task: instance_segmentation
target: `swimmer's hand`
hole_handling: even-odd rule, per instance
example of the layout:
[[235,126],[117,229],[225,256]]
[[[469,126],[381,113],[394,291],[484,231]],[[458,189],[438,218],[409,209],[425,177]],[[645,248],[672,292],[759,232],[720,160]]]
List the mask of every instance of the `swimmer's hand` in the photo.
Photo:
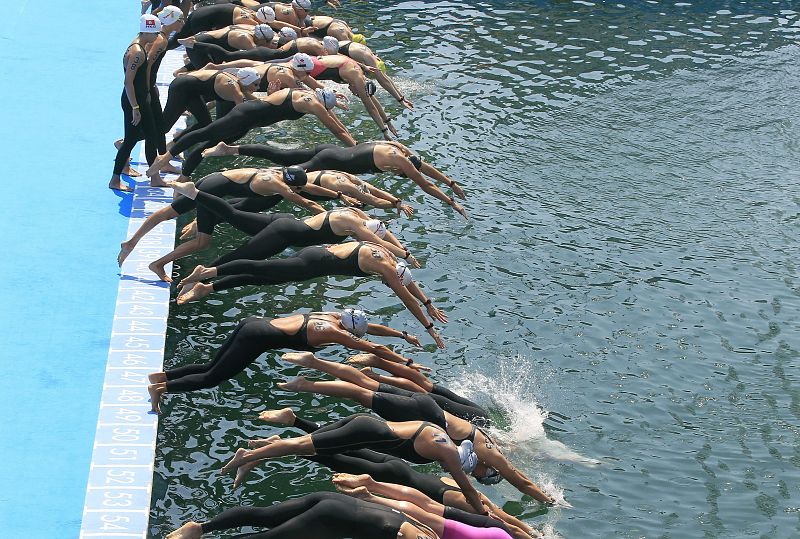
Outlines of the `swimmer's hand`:
[[350,108],[349,103],[349,98],[345,95],[339,92],[335,92],[336,97],[337,99],[336,103],[336,107],[340,108],[349,112]]
[[391,122],[391,121],[386,120],[388,121],[385,122],[391,133],[396,137],[398,136],[398,134],[397,130]]
[[434,327],[430,327],[428,330],[429,335],[433,338],[436,343],[437,347],[444,350],[445,346],[444,342]]
[[406,259],[409,264],[412,267],[416,269],[420,268],[421,266],[417,260],[413,255],[409,254],[409,255]]
[[214,63],[209,62],[201,69],[204,70],[219,70],[220,68],[220,66]]
[[462,199],[465,199],[465,194],[462,188],[454,181],[453,181],[451,185],[451,188],[456,195],[457,196]]
[[326,2],[329,7],[336,8],[340,7],[340,3],[339,0],[327,0]]
[[352,197],[345,195],[342,194],[340,198],[346,205],[353,207],[361,207],[363,206],[362,202]]
[[426,306],[428,314],[433,318],[438,321],[447,324],[448,320],[444,312],[436,307],[431,303]]
[[141,113],[139,109],[140,108],[134,108],[133,111],[131,124],[135,126],[136,126],[140,123],[141,119]]
[[413,217],[414,212],[413,207],[409,205],[400,202],[396,207],[398,215],[399,217],[403,213],[409,218]]
[[405,107],[409,110],[413,110],[414,107],[412,102],[404,97],[399,101],[404,107]]
[[422,347],[421,343],[418,338],[414,335],[406,333],[403,336],[405,341],[417,347]]
[[429,372],[432,370],[431,368],[421,364],[415,363],[410,363],[412,364],[407,364],[406,366],[415,370],[419,372],[426,371],[424,372]]

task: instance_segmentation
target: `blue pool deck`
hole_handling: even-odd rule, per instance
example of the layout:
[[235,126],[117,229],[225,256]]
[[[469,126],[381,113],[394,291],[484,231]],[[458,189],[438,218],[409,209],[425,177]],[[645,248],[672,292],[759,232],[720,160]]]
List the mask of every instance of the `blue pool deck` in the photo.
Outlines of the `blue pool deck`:
[[[0,404],[6,415],[1,427],[0,536],[7,538],[67,538],[80,536],[85,504],[109,499],[112,505],[131,498],[104,487],[144,482],[153,461],[129,460],[146,466],[132,476],[123,469],[102,466],[120,463],[102,458],[134,456],[111,444],[136,444],[132,426],[108,425],[111,430],[95,439],[99,423],[130,423],[137,414],[114,417],[114,406],[135,404],[143,419],[140,430],[153,438],[156,418],[146,414],[150,404],[139,399],[150,364],[139,364],[129,354],[132,347],[144,349],[163,339],[166,311],[164,305],[142,310],[148,291],[165,292],[136,268],[149,254],[133,255],[122,280],[116,262],[119,245],[129,231],[129,215],[142,216],[132,197],[107,190],[115,153],[112,142],[122,136],[122,52],[138,30],[139,1],[42,2],[23,0],[5,6],[6,23],[0,33],[0,65],[5,75],[0,83],[2,123],[0,206],[4,224],[0,229],[0,279],[3,300],[0,321],[3,333],[2,364],[4,373]],[[166,204],[166,191],[139,189]],[[136,490],[136,501],[150,495],[148,488]],[[157,235],[158,243],[147,247],[169,248]],[[98,464],[89,475],[93,450]],[[163,238],[172,235],[167,227],[161,230]],[[143,531],[119,537],[142,536]]]

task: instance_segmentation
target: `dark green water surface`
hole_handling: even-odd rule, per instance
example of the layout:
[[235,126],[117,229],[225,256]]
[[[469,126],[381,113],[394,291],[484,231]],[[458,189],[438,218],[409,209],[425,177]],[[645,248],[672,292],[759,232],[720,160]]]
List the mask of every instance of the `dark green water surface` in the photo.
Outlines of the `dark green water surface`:
[[[800,49],[795,42],[800,28],[796,2],[344,2],[338,15],[365,33],[416,108],[398,119],[402,140],[466,187],[469,223],[403,180],[390,177],[365,177],[411,201],[418,211],[414,219],[395,219],[391,227],[425,265],[414,274],[451,320],[442,331],[448,348],[437,352],[416,322],[378,281],[335,277],[284,286],[239,288],[171,311],[166,362],[169,367],[208,359],[242,317],[363,306],[379,321],[420,334],[427,349],[397,348],[433,368],[435,378],[491,407],[502,420],[506,452],[519,467],[571,507],[542,508],[504,483],[484,492],[553,537],[706,538],[800,536],[800,422],[798,232]],[[266,353],[253,368],[215,390],[168,396],[163,406],[150,532],[157,538],[191,518],[199,520],[237,504],[263,504],[330,487],[328,470],[299,459],[280,459],[259,468],[237,492],[217,470],[247,438],[287,432],[253,420],[260,410],[289,405],[322,422],[362,409],[335,399],[284,393],[273,385],[300,373]],[[332,139],[309,119],[252,134],[250,138],[303,146]],[[359,104],[342,117],[358,140],[370,140],[379,134]],[[196,176],[256,162],[239,158],[205,162]],[[216,237],[215,250],[227,250],[243,241],[239,234],[223,227]],[[206,253],[180,262],[180,275],[214,255]],[[345,350],[331,347],[319,355],[330,359],[345,358]],[[393,114],[402,112],[385,93],[378,94]]]

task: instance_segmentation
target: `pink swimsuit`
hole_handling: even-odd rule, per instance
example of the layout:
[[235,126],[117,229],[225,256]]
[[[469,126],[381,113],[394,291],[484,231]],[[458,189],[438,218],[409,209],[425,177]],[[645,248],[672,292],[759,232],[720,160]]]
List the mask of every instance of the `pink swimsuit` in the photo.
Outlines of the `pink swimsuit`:
[[467,525],[457,521],[446,519],[444,525],[444,531],[442,539],[512,539],[508,533],[499,528],[479,528]]

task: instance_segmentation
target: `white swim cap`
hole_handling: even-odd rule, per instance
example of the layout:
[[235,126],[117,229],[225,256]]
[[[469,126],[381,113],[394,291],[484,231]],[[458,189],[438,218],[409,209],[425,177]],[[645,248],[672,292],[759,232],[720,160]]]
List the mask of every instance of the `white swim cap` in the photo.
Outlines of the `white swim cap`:
[[272,41],[275,35],[274,30],[267,24],[260,24],[254,27],[254,35],[256,39],[268,41]]
[[314,65],[313,58],[309,55],[305,53],[296,53],[291,60],[291,64],[294,69],[301,71],[310,72],[314,69]]
[[331,53],[338,53],[339,47],[339,42],[335,37],[331,36],[325,36],[323,39],[323,45],[325,50]]
[[312,5],[311,0],[292,0],[292,6],[297,7],[307,11],[311,9]]
[[400,279],[403,286],[407,286],[413,282],[413,277],[410,270],[405,262],[401,260],[397,261],[396,271],[397,275]]
[[289,41],[294,40],[298,38],[298,36],[295,30],[291,28],[287,27],[282,27],[279,33],[279,36],[281,40]]
[[315,92],[317,97],[324,105],[327,110],[331,110],[336,106],[337,100],[336,95],[332,90],[328,88],[318,89]]
[[258,71],[253,68],[247,67],[245,68],[241,68],[236,71],[236,76],[239,80],[242,86],[248,86],[256,82],[260,77]]
[[141,15],[140,22],[140,33],[157,33],[161,31],[162,26],[161,22],[158,17],[149,14]]
[[368,321],[365,311],[354,309],[345,309],[340,315],[341,325],[348,331],[358,337],[361,337],[367,334],[368,328]]
[[273,8],[268,6],[263,6],[256,11],[256,18],[263,23],[270,23],[275,21],[276,17],[275,12]]
[[387,230],[386,225],[382,221],[374,219],[369,219],[364,222],[365,226],[372,232],[382,239],[385,237]]
[[478,458],[474,451],[473,443],[469,440],[464,440],[458,447],[458,451],[462,468],[464,472],[469,474],[473,472],[478,463]]
[[181,9],[176,6],[166,6],[158,13],[158,17],[162,25],[166,26],[175,23],[183,17],[183,13]]

